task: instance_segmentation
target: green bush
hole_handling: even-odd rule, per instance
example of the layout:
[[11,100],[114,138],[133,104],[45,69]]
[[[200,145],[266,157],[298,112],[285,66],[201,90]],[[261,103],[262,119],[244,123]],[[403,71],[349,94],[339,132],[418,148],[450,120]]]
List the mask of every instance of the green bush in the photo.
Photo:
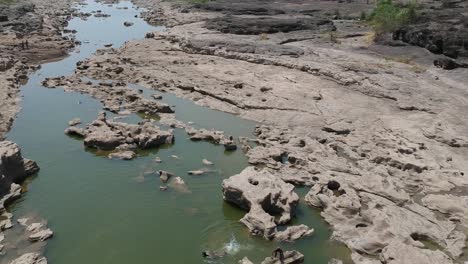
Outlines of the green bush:
[[402,5],[396,4],[391,0],[379,0],[376,7],[370,15],[368,19],[371,25],[374,29],[377,34],[381,34],[394,31],[406,25],[413,23],[417,17],[416,12],[417,4],[413,1],[406,5]]

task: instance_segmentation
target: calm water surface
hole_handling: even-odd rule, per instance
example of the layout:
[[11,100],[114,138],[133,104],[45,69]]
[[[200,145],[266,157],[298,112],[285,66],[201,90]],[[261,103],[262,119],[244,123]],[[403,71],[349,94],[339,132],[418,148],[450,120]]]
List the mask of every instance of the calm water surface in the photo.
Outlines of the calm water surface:
[[[76,93],[67,93],[60,89],[48,89],[39,85],[44,78],[72,74],[78,61],[90,56],[96,50],[111,42],[115,48],[132,39],[143,38],[146,32],[163,29],[147,25],[141,18],[134,18],[141,10],[134,8],[130,2],[124,2],[110,6],[88,1],[86,5],[79,6],[82,12],[101,11],[112,16],[107,18],[90,17],[86,21],[76,18],[70,21],[69,29],[77,29],[76,38],[83,43],[77,52],[58,62],[44,64],[42,69],[31,75],[27,84],[22,87],[22,108],[7,138],[21,145],[24,156],[36,160],[42,170],[27,186],[28,190],[10,209],[16,217],[38,215],[48,220],[48,225],[55,233],[54,238],[49,240],[44,253],[50,263],[67,264],[98,263],[102,264],[151,263],[202,263],[201,250],[216,250],[224,248],[229,249],[230,255],[216,263],[235,263],[245,255],[257,263],[269,255],[276,244],[250,235],[245,227],[238,222],[244,212],[222,201],[221,184],[223,179],[239,172],[248,165],[246,158],[240,151],[225,153],[223,147],[204,142],[191,142],[183,130],[175,130],[176,140],[174,146],[148,152],[132,161],[110,160],[85,150],[82,142],[65,136],[63,132],[69,120],[78,117],[85,123],[94,120],[102,107],[99,101]],[[164,102],[175,106],[177,118],[183,121],[194,121],[194,126],[224,130],[233,136],[252,136],[255,124],[232,115],[204,108],[170,94],[164,94]],[[314,236],[282,247],[297,249],[306,255],[306,263],[325,264],[331,256],[343,256],[347,254],[346,250],[329,242],[330,231],[317,212],[301,204],[295,223],[305,223],[316,230]],[[159,189],[161,182],[154,172],[159,169],[168,170],[183,178],[191,193],[181,193],[171,190],[162,193]],[[187,176],[187,171],[203,168],[202,162],[204,158],[214,162],[211,173],[201,176]],[[132,27],[123,27],[123,21],[135,22]],[[155,164],[154,157],[160,157],[164,162]],[[308,189],[298,189],[302,197]],[[176,155],[181,159],[174,159],[171,155]]]

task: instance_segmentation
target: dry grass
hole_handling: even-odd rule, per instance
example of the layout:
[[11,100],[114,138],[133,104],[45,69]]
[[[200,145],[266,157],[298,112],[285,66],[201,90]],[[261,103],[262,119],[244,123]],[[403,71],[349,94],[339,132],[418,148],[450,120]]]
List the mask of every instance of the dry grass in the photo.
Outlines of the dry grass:
[[364,39],[365,43],[369,46],[375,43],[375,42],[377,38],[377,33],[374,31],[370,31],[369,33],[368,31],[364,37]]
[[427,69],[415,62],[414,62],[412,58],[408,56],[397,56],[393,57],[385,57],[385,60],[395,62],[406,64],[411,66],[410,69],[412,72],[417,73],[423,73],[427,71]]

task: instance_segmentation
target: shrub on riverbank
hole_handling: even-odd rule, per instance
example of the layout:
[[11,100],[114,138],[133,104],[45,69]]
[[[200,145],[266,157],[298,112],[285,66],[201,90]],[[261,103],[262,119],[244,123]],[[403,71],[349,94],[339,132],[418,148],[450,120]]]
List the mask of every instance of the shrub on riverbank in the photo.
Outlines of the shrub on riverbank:
[[417,17],[416,11],[417,5],[415,1],[412,1],[405,5],[398,4],[391,0],[379,0],[376,7],[370,15],[369,14],[368,20],[373,28],[378,35],[394,31],[404,26],[412,23],[416,21]]

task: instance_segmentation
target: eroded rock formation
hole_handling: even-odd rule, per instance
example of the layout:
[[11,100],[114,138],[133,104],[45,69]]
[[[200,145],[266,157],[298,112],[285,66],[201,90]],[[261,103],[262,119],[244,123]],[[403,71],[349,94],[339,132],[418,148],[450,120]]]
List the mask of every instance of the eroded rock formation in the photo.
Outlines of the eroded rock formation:
[[223,196],[225,200],[238,206],[248,212],[240,221],[249,228],[250,232],[254,234],[263,236],[268,239],[272,239],[277,234],[277,225],[287,224],[294,215],[294,211],[299,201],[299,197],[294,191],[294,186],[284,182],[280,179],[263,170],[258,171],[253,167],[248,167],[239,174],[231,177],[223,181]]

